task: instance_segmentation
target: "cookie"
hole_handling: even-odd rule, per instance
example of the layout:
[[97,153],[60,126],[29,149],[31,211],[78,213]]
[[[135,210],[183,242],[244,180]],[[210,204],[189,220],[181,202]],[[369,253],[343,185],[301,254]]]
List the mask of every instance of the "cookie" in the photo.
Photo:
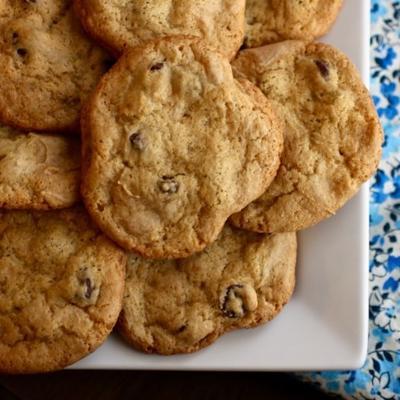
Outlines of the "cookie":
[[0,373],[33,373],[57,370],[66,367],[90,353],[104,341],[111,331],[118,317],[121,307],[124,288],[126,255],[93,226],[82,207],[59,211],[0,211]]
[[79,126],[79,116],[82,103],[94,88],[102,74],[107,70],[110,57],[86,37],[72,8],[72,0],[43,0],[39,1],[3,0],[0,5],[0,119],[3,123],[27,130],[38,131],[75,131]]
[[250,83],[241,83],[235,80],[228,60],[207,48],[201,40],[176,37],[152,42],[127,52],[101,81],[86,107],[82,120],[83,142],[83,175],[82,194],[90,214],[105,233],[124,248],[150,258],[181,258],[201,250],[216,239],[226,220],[231,214],[240,210],[263,193],[274,177],[279,164],[282,141],[281,125],[265,100],[257,105],[248,93],[250,85],[256,93],[258,89]]
[[253,327],[266,322],[275,317],[289,300],[295,285],[296,233],[286,233],[267,235],[237,230],[226,225],[217,241],[202,252],[186,259],[165,261],[146,260],[138,256],[130,255],[128,259],[126,284],[122,310],[117,327],[122,336],[134,347],[144,352],[165,354],[190,353],[209,345],[226,332],[236,329]]
[[11,209],[44,209],[67,208],[80,201],[79,187],[80,181],[80,142],[74,138],[43,134],[30,133],[26,134],[13,129],[0,126],[0,207]]
[[246,5],[246,38],[244,44],[245,47],[257,47],[266,44],[278,42],[290,39],[297,39],[307,41],[312,41],[328,32],[335,21],[344,0],[247,0]]
[[147,40],[156,39],[164,36],[191,35],[202,38],[210,45],[214,47],[229,58],[233,58],[243,42],[245,21],[245,0],[216,0],[182,1],[139,0],[122,2],[114,0],[75,0],[75,9],[87,31],[95,38],[118,55],[127,47],[135,47]]
[[276,178],[262,196],[230,219],[237,226],[259,232],[276,232],[295,231],[309,227],[334,214],[357,192],[362,183],[369,179],[376,169],[381,156],[382,130],[372,102],[355,68],[346,56],[332,47],[321,43],[309,44],[299,41],[288,41],[255,49],[244,50],[234,62],[234,73],[240,77],[246,77],[258,85],[285,123],[284,149]]

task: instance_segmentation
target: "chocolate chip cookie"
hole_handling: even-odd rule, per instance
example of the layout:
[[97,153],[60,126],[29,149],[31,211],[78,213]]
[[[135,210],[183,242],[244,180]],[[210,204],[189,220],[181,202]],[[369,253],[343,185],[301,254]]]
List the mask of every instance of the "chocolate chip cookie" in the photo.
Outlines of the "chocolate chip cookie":
[[137,46],[147,40],[154,39],[165,36],[186,35],[191,35],[202,38],[210,45],[214,47],[229,58],[233,58],[242,43],[244,35],[244,28],[245,0],[200,0],[196,1],[168,0],[139,0],[122,2],[118,0],[75,0],[75,9],[87,31],[100,42],[117,54],[121,53],[124,48]]
[[67,208],[78,202],[80,198],[79,192],[80,176],[80,142],[75,138],[33,133],[25,134],[13,129],[0,126],[0,207],[11,209],[20,208],[28,209],[44,209]]
[[125,339],[137,349],[151,353],[169,354],[194,352],[210,344],[226,332],[236,329],[253,327],[266,322],[275,317],[289,300],[292,294],[295,282],[296,246],[296,233],[285,233],[270,235],[260,234],[237,230],[226,225],[217,241],[200,253],[186,259],[169,261],[151,261],[132,255],[128,257],[127,278],[122,312],[117,327]]
[[342,5],[343,0],[247,0],[246,5],[246,37],[244,45],[248,47],[257,47],[265,44],[277,42],[290,39],[298,39],[307,41],[311,41],[323,35],[328,32],[335,21]]
[[0,211],[0,373],[31,373],[50,371],[64,368],[90,353],[106,339],[117,320],[121,308],[124,286],[126,255],[92,225],[83,209],[75,208],[61,211],[34,212],[22,211]]
[[71,131],[78,127],[81,104],[96,85],[100,77],[107,69],[110,57],[86,37],[72,9],[72,0],[35,1],[13,0],[2,0],[0,6],[0,119],[3,123],[27,130],[40,131]]
[[240,227],[260,232],[270,232],[295,231],[306,228],[332,215],[349,200],[376,169],[381,156],[382,130],[372,102],[355,68],[347,57],[332,47],[322,43],[309,44],[299,41],[289,41],[281,43],[243,51],[234,62],[234,70],[237,76],[248,78],[260,88],[285,122],[284,149],[277,177],[263,195],[232,218],[233,223]]
[[[102,230],[125,249],[137,252],[149,258],[181,258],[201,250],[216,239],[226,220],[231,214],[240,210],[263,193],[275,175],[282,147],[282,127],[262,95],[254,85],[235,80],[228,60],[207,48],[201,40],[176,37],[152,42],[127,52],[101,81],[86,107],[82,119],[83,141],[83,176],[82,193],[89,212]],[[262,100],[259,104],[253,100],[256,92]],[[254,93],[248,94],[250,86]]]

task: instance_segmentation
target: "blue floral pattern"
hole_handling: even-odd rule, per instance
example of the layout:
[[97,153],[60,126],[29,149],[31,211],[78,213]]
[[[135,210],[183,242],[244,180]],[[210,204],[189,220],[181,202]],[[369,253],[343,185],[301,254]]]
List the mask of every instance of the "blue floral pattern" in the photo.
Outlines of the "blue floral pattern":
[[373,100],[384,129],[383,159],[371,184],[370,197],[370,286],[369,309],[369,348],[367,360],[361,369],[354,371],[331,371],[302,374],[301,378],[315,383],[328,392],[339,395],[347,399],[400,399],[400,182],[400,8],[400,1],[386,0],[371,0],[371,36],[370,45],[371,67],[371,91]]

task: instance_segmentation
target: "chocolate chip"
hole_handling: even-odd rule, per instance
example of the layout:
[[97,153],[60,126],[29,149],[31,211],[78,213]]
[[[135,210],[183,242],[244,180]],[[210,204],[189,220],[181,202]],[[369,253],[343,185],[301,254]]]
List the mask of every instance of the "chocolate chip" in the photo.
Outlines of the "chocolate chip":
[[252,311],[256,309],[258,304],[257,294],[252,286],[247,284],[234,284],[227,288],[221,302],[221,309],[225,316],[232,318],[240,318],[244,316],[248,311]]
[[25,57],[26,56],[28,52],[27,49],[23,48],[18,48],[17,50],[17,54],[22,57]]
[[76,276],[77,282],[73,300],[74,303],[80,306],[85,306],[90,305],[96,303],[100,293],[100,288],[97,282],[92,270],[87,267],[83,267],[78,271]]
[[173,194],[178,192],[179,188],[179,182],[176,181],[174,177],[170,176],[163,176],[161,180],[158,182],[158,186],[161,192],[169,194]]
[[[95,289],[95,287],[91,279],[87,276],[82,276],[79,280],[80,285],[81,285],[83,290],[82,291],[83,297],[88,300],[90,300]],[[83,274],[86,275],[86,273]]]
[[157,63],[152,65],[150,68],[151,71],[157,71],[162,69],[164,65],[164,63],[163,62],[159,62]]
[[85,284],[86,289],[84,294],[85,298],[89,300],[90,299],[94,289],[94,285],[93,287],[91,280],[88,278],[87,277],[84,281],[84,286]]
[[329,66],[327,62],[322,60],[316,60],[314,61],[320,72],[323,78],[326,79],[329,77]]
[[145,149],[146,145],[147,145],[145,136],[140,132],[136,132],[132,134],[131,134],[129,138],[130,142],[135,149],[140,150],[140,151]]

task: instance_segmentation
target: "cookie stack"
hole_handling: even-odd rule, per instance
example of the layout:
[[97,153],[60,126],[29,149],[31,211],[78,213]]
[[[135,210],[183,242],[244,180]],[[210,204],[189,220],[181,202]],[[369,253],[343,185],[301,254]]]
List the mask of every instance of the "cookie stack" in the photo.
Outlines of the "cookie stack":
[[0,0],[0,258],[0,371],[10,373],[44,372],[64,368],[96,349],[114,328],[135,348],[149,353],[170,354],[194,352],[208,345],[229,330],[256,326],[272,319],[290,299],[295,284],[296,234],[332,215],[349,200],[378,167],[382,133],[372,102],[355,68],[344,54],[328,45],[312,42],[331,27],[340,9],[341,1],[207,0],[196,1],[24,0]]

